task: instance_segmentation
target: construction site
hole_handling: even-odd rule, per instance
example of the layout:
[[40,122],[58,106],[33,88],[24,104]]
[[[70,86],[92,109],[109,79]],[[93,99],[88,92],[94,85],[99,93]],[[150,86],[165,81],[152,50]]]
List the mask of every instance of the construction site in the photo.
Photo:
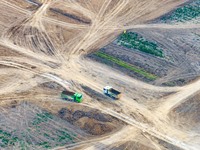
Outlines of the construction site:
[[137,150],[200,150],[200,0],[0,0],[0,7],[0,131],[0,150]]

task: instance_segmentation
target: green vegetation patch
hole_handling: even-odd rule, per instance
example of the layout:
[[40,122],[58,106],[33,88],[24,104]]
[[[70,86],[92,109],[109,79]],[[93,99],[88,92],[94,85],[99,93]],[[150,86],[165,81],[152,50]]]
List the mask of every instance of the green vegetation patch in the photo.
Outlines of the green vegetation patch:
[[50,144],[49,143],[45,141],[46,142],[42,142],[37,145],[44,147],[43,148],[49,149],[50,148],[51,148]]
[[37,113],[34,112],[32,115],[34,115],[32,119],[28,120],[28,124],[24,126],[19,129],[13,129],[7,128],[7,125],[5,121],[4,123],[0,129],[0,149],[17,149],[21,150],[34,149],[49,149],[54,148],[57,146],[62,146],[80,141],[79,137],[77,137],[77,134],[67,128],[67,122],[48,112],[40,109],[39,108],[35,110]]
[[39,114],[39,112],[37,115],[33,120],[32,124],[35,125],[37,125],[43,122],[47,122],[49,119],[53,119],[53,117],[50,113],[46,112],[42,112],[42,113]]
[[72,137],[71,133],[70,133],[67,131],[62,130],[58,130],[58,140],[57,138],[58,142],[64,143],[62,142],[66,143],[71,142],[72,143],[76,143],[74,141],[74,137]]
[[15,145],[15,143],[20,141],[17,137],[13,137],[10,133],[6,132],[7,131],[0,130],[0,138],[1,142],[0,143],[0,147],[6,148],[4,147]]
[[9,146],[14,146],[18,145],[20,146],[20,150],[26,150],[29,148],[27,147],[31,145],[31,143],[29,143],[25,141],[24,141],[16,136],[15,136],[8,132],[4,130],[0,130],[0,149],[3,148],[7,148]]
[[132,32],[129,32],[121,34],[117,41],[118,44],[127,48],[134,49],[132,50],[136,49],[143,52],[156,56],[160,57],[164,57],[163,51],[158,46],[155,42],[148,41],[144,38],[136,33]]
[[[42,147],[46,149],[48,149],[57,146],[62,146],[68,143],[75,143],[75,139],[76,135],[68,130],[64,128],[61,127],[59,130],[57,129],[52,128],[52,131],[51,131],[48,129],[46,130],[41,127],[47,125],[43,123],[47,123],[50,124],[54,123],[55,118],[56,117],[51,114],[45,111],[44,111],[40,113],[37,113],[32,122],[33,127],[31,128],[35,128],[38,133],[40,133],[40,135],[43,135],[44,139],[47,139],[37,144],[37,145]],[[54,143],[56,140],[57,145],[52,145],[52,141]],[[52,125],[51,127],[53,127]]]
[[197,0],[184,6],[176,9],[176,10],[169,15],[167,15],[161,18],[162,21],[166,22],[170,21],[181,22],[191,21],[189,20],[195,19],[199,17],[200,17],[200,0]]
[[109,55],[102,52],[99,52],[99,51],[95,53],[95,55],[102,58],[110,61],[118,65],[134,72],[150,80],[154,80],[157,79],[157,76],[152,74],[148,72],[143,69],[139,68],[135,66],[125,62],[119,59]]

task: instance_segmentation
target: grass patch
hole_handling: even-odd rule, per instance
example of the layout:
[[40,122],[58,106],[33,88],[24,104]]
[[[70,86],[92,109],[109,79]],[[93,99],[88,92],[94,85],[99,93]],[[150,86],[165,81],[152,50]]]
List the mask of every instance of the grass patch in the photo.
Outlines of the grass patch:
[[164,57],[163,51],[158,46],[155,42],[148,41],[144,38],[136,33],[132,32],[126,32],[128,33],[124,33],[120,35],[117,41],[118,44],[120,45],[134,50],[135,49],[136,49],[143,52],[156,56],[160,57]]
[[161,18],[162,21],[166,22],[170,21],[181,22],[191,21],[189,20],[196,19],[198,17],[200,17],[200,0],[197,0],[184,6],[177,9],[169,15],[167,15]]
[[157,79],[157,76],[152,74],[148,72],[143,69],[137,67],[123,61],[119,59],[109,55],[102,52],[96,52],[95,55],[102,58],[110,61],[122,67],[132,71],[150,80],[154,80]]

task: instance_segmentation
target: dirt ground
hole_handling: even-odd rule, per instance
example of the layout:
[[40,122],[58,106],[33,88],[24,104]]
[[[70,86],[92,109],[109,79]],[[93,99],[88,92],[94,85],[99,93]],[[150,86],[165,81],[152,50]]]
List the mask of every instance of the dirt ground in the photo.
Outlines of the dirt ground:
[[200,125],[199,118],[199,112],[200,112],[199,108],[200,102],[199,103],[200,95],[198,92],[197,94],[193,96],[188,98],[187,100],[171,110],[168,115],[171,119],[173,124],[177,125],[179,127],[189,131],[192,132],[198,133],[199,131],[199,123]]
[[[184,2],[180,0],[154,0],[150,1],[128,0],[91,0],[85,1],[77,0],[73,1],[57,0],[30,0],[26,1],[2,0],[0,4],[1,11],[0,24],[0,66],[0,113],[0,149],[96,149],[131,149],[134,145],[135,149],[148,149],[165,150],[170,149],[199,150],[199,132],[193,133],[198,130],[198,118],[199,110],[194,106],[198,105],[198,98],[192,98],[200,89],[200,82],[198,78],[189,84],[185,82],[172,87],[162,86],[164,83],[184,78],[186,81],[199,75],[199,48],[198,38],[199,28],[192,29],[184,24],[177,26],[160,24],[156,25],[146,24],[149,20],[154,19],[172,10]],[[151,84],[142,81],[136,76],[127,73],[86,58],[90,54],[105,46],[109,53],[130,61],[130,63],[137,64],[153,73],[157,72],[160,78]],[[111,44],[123,30],[130,30],[139,33],[150,40],[156,41],[164,50],[168,57],[164,60],[116,46],[115,42]],[[83,94],[83,103],[65,101],[60,98],[60,93],[65,89]],[[107,84],[123,92],[120,100],[114,100],[104,95],[102,90]],[[192,126],[179,123],[182,121],[186,122],[189,117],[197,120]],[[191,108],[197,113],[193,114],[187,106],[191,103]],[[178,117],[176,124],[171,123]],[[151,66],[146,65],[151,63],[155,64]]]

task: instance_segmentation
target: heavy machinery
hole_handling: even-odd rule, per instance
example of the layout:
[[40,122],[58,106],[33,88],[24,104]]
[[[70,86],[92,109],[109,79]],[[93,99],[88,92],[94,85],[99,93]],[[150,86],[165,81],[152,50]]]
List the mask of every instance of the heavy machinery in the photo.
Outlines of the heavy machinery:
[[82,101],[83,95],[79,93],[76,93],[68,91],[67,92],[66,90],[61,93],[61,98],[65,100],[73,101],[79,103],[83,102]]
[[112,98],[117,100],[120,99],[121,95],[121,92],[118,91],[114,89],[110,86],[107,86],[103,88],[103,91],[105,95],[107,95]]

